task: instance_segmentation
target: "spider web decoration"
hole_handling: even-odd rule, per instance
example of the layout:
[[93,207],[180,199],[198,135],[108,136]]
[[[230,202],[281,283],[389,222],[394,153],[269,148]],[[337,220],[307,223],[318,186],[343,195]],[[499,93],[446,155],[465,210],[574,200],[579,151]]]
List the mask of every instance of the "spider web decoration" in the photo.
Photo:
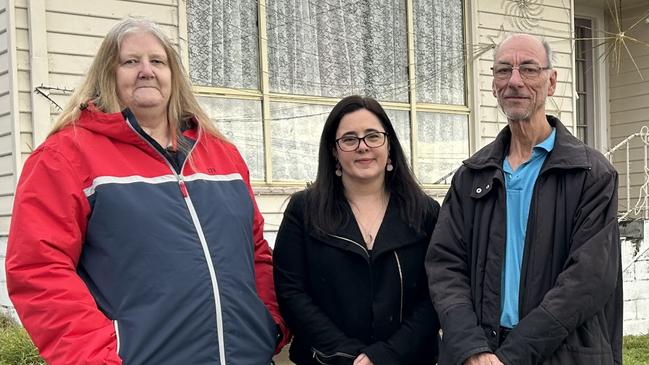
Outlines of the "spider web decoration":
[[529,31],[538,27],[541,19],[540,17],[543,11],[543,0],[503,0],[503,6],[506,13],[508,15],[513,26],[523,31]]
[[475,44],[467,43],[464,45],[467,60],[476,60],[484,54],[490,51],[495,49],[499,42],[503,40],[503,37],[505,33],[504,25],[500,25],[498,32],[496,35],[487,36],[490,42],[489,43],[485,42]]
[[58,109],[56,110],[63,111],[62,107],[50,96],[55,95],[71,95],[75,90],[65,88],[57,87],[52,87],[46,86],[42,84],[34,89],[34,93],[42,96],[47,99],[50,103]]
[[646,11],[632,21],[631,25],[627,27],[623,27],[622,9],[622,1],[612,0],[607,3],[608,9],[614,24],[615,31],[611,32],[601,29],[592,29],[593,33],[599,34],[602,36],[595,36],[591,38],[575,38],[575,41],[583,41],[590,40],[594,42],[593,49],[603,47],[604,50],[597,60],[602,62],[610,58],[613,66],[619,75],[622,60],[625,55],[629,58],[641,79],[645,79],[629,47],[632,43],[647,47],[649,48],[649,42],[637,38],[632,35],[632,31],[649,16],[649,10]]

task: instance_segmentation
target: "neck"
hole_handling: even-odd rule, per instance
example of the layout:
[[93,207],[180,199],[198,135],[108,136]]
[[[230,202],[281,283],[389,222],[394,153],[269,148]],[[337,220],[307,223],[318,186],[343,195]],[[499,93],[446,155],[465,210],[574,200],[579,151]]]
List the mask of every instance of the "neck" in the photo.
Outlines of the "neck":
[[507,157],[513,169],[529,159],[532,153],[533,147],[547,138],[551,132],[551,127],[544,114],[542,117],[534,118],[527,120],[509,121],[509,125],[511,132],[511,140]]
[[387,195],[385,189],[383,179],[379,179],[369,182],[357,182],[348,180],[344,174],[342,179],[345,195],[347,199],[354,202],[359,201],[375,200],[378,198],[383,198]]
[[137,111],[132,111],[136,118],[141,128],[150,136],[164,148],[170,143],[169,124],[165,113],[155,112],[147,110],[139,110]]

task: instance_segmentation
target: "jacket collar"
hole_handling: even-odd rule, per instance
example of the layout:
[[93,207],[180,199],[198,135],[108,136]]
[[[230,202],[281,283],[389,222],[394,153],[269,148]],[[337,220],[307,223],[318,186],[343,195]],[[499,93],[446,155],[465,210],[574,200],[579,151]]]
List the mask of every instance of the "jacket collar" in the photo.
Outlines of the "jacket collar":
[[[550,125],[556,129],[556,137],[554,147],[547,156],[543,167],[540,173],[556,168],[565,169],[573,169],[578,168],[589,169],[592,165],[588,157],[585,144],[573,136],[560,121],[559,119],[548,114],[546,117]],[[462,163],[470,169],[479,170],[487,168],[494,168],[501,169],[511,138],[511,132],[509,126],[506,126],[498,135],[495,140],[477,152],[471,157]]]
[[[403,219],[400,214],[400,204],[394,196],[391,196],[382,222],[376,237],[371,254],[372,260],[374,260],[385,253],[417,242],[425,237],[425,232],[416,233]],[[356,253],[368,259],[370,256],[366,248],[361,231],[356,221],[352,218],[348,223],[342,226],[334,232],[317,238],[325,243],[338,248]],[[351,217],[353,217],[350,205],[346,203],[346,208]]]

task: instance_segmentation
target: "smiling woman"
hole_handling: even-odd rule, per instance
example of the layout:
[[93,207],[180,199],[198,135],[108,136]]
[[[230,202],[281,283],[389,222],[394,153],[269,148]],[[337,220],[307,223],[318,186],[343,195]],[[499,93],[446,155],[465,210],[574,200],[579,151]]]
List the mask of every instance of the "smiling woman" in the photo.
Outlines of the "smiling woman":
[[350,96],[341,100],[329,114],[321,135],[316,181],[307,189],[293,196],[286,210],[276,241],[274,254],[275,278],[280,309],[295,335],[290,351],[290,359],[299,365],[312,365],[324,363],[353,365],[390,364],[432,364],[436,362],[438,322],[427,292],[423,261],[430,237],[436,222],[439,205],[424,193],[417,184],[404,156],[404,152],[389,117],[377,101],[368,97]]
[[105,37],[82,85],[76,91],[47,140],[33,152],[25,164],[16,194],[6,258],[7,286],[18,315],[48,365],[101,364],[266,364],[289,338],[278,310],[273,283],[271,252],[262,234],[264,220],[257,208],[249,182],[248,169],[238,151],[217,132],[195,98],[173,45],[154,23],[141,19],[126,19],[116,24]]

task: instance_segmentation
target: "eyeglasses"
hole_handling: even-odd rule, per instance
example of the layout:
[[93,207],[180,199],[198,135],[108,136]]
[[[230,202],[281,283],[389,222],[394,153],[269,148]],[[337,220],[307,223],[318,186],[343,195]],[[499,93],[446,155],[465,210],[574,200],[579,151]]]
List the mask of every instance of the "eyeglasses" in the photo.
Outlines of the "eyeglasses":
[[383,132],[372,132],[362,137],[359,137],[348,135],[339,138],[335,141],[338,146],[342,151],[347,152],[356,151],[359,147],[362,140],[369,148],[377,148],[382,146],[385,144],[387,133]]
[[547,70],[551,67],[542,67],[538,65],[530,64],[523,64],[518,66],[504,65],[497,65],[491,68],[494,78],[498,80],[509,80],[511,77],[514,69],[518,69],[520,75],[522,79],[532,80],[538,78],[543,70]]

